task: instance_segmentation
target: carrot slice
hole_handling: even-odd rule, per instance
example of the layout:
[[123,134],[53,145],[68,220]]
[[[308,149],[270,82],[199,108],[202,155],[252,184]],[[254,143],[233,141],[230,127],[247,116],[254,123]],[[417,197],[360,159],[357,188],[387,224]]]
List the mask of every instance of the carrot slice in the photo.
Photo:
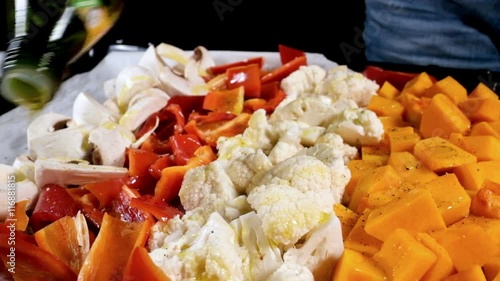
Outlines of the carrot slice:
[[137,280],[160,281],[170,281],[171,279],[166,276],[164,272],[160,268],[154,264],[145,247],[139,247],[135,247],[126,266],[124,276],[124,280]]
[[115,218],[105,213],[100,231],[96,238],[84,263],[80,271],[78,278],[79,281],[123,280],[125,267],[138,239],[140,236],[143,223],[133,222],[125,222]]
[[302,66],[307,65],[307,60],[306,56],[300,56],[302,57],[297,57],[291,61],[275,69],[261,77],[261,82],[262,84],[271,82],[276,81],[280,81],[287,76],[293,72],[297,70]]

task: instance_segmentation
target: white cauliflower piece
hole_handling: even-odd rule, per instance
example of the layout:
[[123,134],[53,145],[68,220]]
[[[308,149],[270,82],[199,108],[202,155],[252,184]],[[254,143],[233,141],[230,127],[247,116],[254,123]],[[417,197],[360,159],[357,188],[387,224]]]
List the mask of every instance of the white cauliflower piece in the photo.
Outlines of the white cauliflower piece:
[[269,133],[272,140],[277,140],[274,146],[270,152],[268,156],[270,161],[274,164],[278,163],[292,156],[302,149],[301,141],[304,130],[308,127],[306,124],[295,121],[278,121],[273,123],[270,127]]
[[382,123],[375,113],[369,110],[361,108],[354,108],[350,109],[347,109],[335,118],[332,119],[330,124],[327,128],[326,133],[335,133],[341,136],[345,143],[355,146],[364,145],[374,145],[380,142],[384,133],[384,129]]
[[180,200],[182,205],[186,211],[192,210],[198,207],[202,207],[209,204],[218,198],[225,201],[229,201],[235,198],[239,195],[232,181],[225,171],[226,161],[213,161],[207,165],[196,167],[188,170],[184,177],[179,194]]
[[297,121],[305,123],[311,126],[315,126],[319,125],[333,116],[337,112],[333,108],[333,100],[327,96],[319,95],[300,97],[292,101],[286,105],[274,111],[269,118],[270,122],[283,121]]
[[282,184],[258,185],[248,196],[248,201],[255,210],[262,221],[264,233],[275,243],[288,247],[293,245],[299,241],[303,236],[323,221],[328,214],[332,212],[333,199],[328,188],[305,191]]
[[242,156],[236,159],[229,164],[226,170],[228,175],[232,181],[235,187],[240,194],[244,193],[246,190],[246,188],[257,173],[266,171],[270,169],[273,165],[269,159],[260,148],[256,152],[245,156]]
[[322,135],[317,139],[316,144],[327,144],[331,146],[336,151],[342,155],[345,164],[348,164],[349,160],[355,159],[359,157],[358,149],[354,146],[344,143],[344,141],[340,135],[333,133],[327,133]]
[[282,90],[287,94],[286,98],[280,104],[277,109],[278,109],[285,105],[289,102],[294,100],[301,95],[313,93],[326,76],[326,70],[319,66],[315,65],[309,65],[307,66],[302,66],[297,70],[292,73],[281,81],[280,86]]
[[314,277],[311,271],[305,266],[294,263],[289,262],[285,262],[265,281],[314,281]]
[[173,237],[170,242],[177,240],[183,241],[185,243],[178,243],[174,249],[164,248],[158,248],[151,251],[150,255],[154,263],[161,268],[172,281],[181,280],[244,280],[243,271],[243,258],[246,252],[239,246],[236,234],[232,227],[216,212],[213,212],[204,226],[190,239],[185,239],[185,235],[178,237]]
[[340,65],[329,70],[326,77],[318,88],[317,94],[324,94],[329,96],[335,100],[343,98],[352,99],[361,107],[366,107],[373,96],[377,94],[377,90],[379,89],[379,85],[374,81],[367,78],[361,73],[353,71],[344,65]]
[[329,215],[325,216],[323,221],[317,225],[314,229],[307,234],[305,241],[302,245],[297,245],[294,247],[287,250],[284,255],[285,264],[290,263],[305,266],[313,273],[315,281],[327,281],[331,280],[332,272],[335,264],[341,256],[344,250],[341,226],[339,219],[332,211]]
[[262,228],[262,221],[254,211],[252,211],[230,222],[230,224],[237,234],[240,243],[248,253],[244,259],[244,272],[245,280],[262,281],[267,280],[268,276],[278,269],[283,263],[282,257],[283,253],[281,249],[266,236]]

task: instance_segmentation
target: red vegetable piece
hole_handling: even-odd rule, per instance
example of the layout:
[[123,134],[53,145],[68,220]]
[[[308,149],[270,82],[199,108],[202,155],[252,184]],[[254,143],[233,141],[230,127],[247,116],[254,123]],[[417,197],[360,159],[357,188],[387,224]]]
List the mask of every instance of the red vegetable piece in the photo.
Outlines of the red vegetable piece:
[[136,246],[132,252],[124,271],[124,276],[123,280],[137,280],[160,281],[171,281],[165,274],[152,260],[146,248],[141,246]]
[[98,199],[100,207],[109,206],[112,201],[117,197],[126,181],[126,179],[116,179],[112,180],[109,180],[98,182],[88,184],[81,186],[85,189],[89,191]]
[[175,165],[175,161],[172,155],[162,155],[155,163],[150,166],[149,171],[152,176],[158,181],[161,177],[161,172],[164,168],[169,167]]
[[177,215],[183,216],[183,212],[178,209],[174,207],[169,205],[163,201],[154,200],[153,196],[147,195],[136,198],[132,198],[130,203],[132,207],[136,208],[146,213],[148,213],[155,217],[156,219],[161,221],[165,221],[174,217]]
[[275,81],[280,81],[284,78],[300,68],[300,66],[308,65],[307,64],[307,59],[305,56],[301,56],[296,58],[289,62],[273,70],[266,74],[261,77],[261,83],[263,84]]
[[140,149],[131,148],[127,148],[128,166],[130,176],[149,176],[149,168],[156,160],[160,158],[159,155],[151,151]]
[[260,70],[260,67],[261,69],[264,62],[264,61],[263,57],[254,57],[244,60],[230,63],[219,65],[214,66],[209,68],[208,69],[207,71],[212,75],[216,75],[224,73],[230,68],[243,66],[253,64],[257,64]]
[[206,112],[202,107],[204,99],[204,96],[172,96],[168,102],[167,106],[171,104],[176,104],[179,106],[182,113],[184,117],[190,116],[189,115],[193,112],[197,112],[202,113]]
[[[369,79],[374,80],[377,84],[381,86],[386,80],[399,90],[401,91],[404,87],[406,83],[415,77],[419,75],[419,73],[413,73],[385,70],[379,67],[373,66],[367,66],[362,74]],[[431,77],[432,78],[436,81],[435,78]]]
[[67,192],[65,188],[55,184],[47,184],[42,189],[38,201],[30,218],[30,222],[35,231],[40,229],[49,224],[65,216],[73,216],[77,214],[79,207],[77,203],[71,195]]
[[116,199],[112,203],[112,214],[123,221],[130,222],[142,222],[146,220],[148,216],[142,211],[136,208],[131,206],[131,199],[134,198],[140,197],[140,195],[137,191],[127,187],[123,186],[121,191]]
[[193,157],[194,153],[201,145],[199,139],[196,135],[192,134],[184,134],[182,135],[175,135],[170,137],[170,141],[176,165],[185,165],[189,159]]
[[261,84],[260,77],[260,67],[256,64],[249,64],[251,65],[240,66],[236,67],[228,68],[226,72],[228,78],[226,83],[227,89],[234,89],[243,86],[244,88],[244,98],[256,98],[260,97]]
[[272,82],[266,83],[261,85],[261,95],[260,97],[268,101],[269,100],[275,97],[280,89],[280,82],[276,81],[274,81]]
[[301,50],[290,47],[285,45],[279,44],[278,47],[281,61],[282,65],[292,61],[293,60],[298,57],[306,56],[305,52]]

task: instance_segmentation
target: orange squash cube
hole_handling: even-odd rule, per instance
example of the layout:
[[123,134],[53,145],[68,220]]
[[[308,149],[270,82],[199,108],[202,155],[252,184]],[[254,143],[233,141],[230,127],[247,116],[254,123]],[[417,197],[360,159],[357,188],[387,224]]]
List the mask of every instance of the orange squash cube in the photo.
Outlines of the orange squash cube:
[[384,164],[380,161],[369,160],[357,159],[353,159],[348,162],[347,166],[351,173],[351,178],[346,186],[344,194],[349,196],[351,195],[359,180],[359,179],[368,174],[376,168]]
[[365,227],[368,216],[372,210],[366,209],[362,214],[345,240],[344,245],[346,249],[351,249],[367,255],[371,256],[380,250],[382,245],[382,241],[370,235],[365,231]]
[[445,281],[473,281],[471,280],[478,281],[487,281],[483,272],[480,266],[474,265],[472,267],[456,273],[442,280]]
[[449,98],[453,103],[458,104],[466,100],[468,95],[466,88],[462,86],[459,82],[452,77],[448,76],[433,84],[432,86],[425,90],[423,95],[427,97],[431,97],[431,98],[437,94],[443,94]]
[[486,180],[473,198],[470,208],[473,215],[496,219],[500,219],[500,184],[492,181]]
[[334,211],[336,215],[339,219],[340,220],[343,237],[343,240],[345,240],[354,226],[357,222],[360,216],[360,215],[354,212],[348,208],[341,204],[338,203],[334,205]]
[[469,98],[464,101],[458,104],[458,106],[462,111],[471,121],[473,123],[484,121],[488,122],[500,120],[500,111],[498,110],[500,107],[500,100],[491,99],[487,98]]
[[388,160],[388,164],[394,167],[395,169],[402,177],[405,181],[415,185],[420,185],[438,177],[436,173],[435,173],[429,169],[411,153],[406,151],[404,152],[394,152],[390,155]]
[[442,94],[436,94],[431,100],[428,106],[423,111],[420,123],[420,132],[424,138],[428,138],[436,136],[447,138],[450,133],[457,132],[466,135],[470,129],[471,125],[471,121],[467,117],[450,98]]
[[486,122],[482,121],[484,122],[479,122],[472,125],[469,135],[474,136],[484,135],[493,136],[500,139],[500,132],[496,131],[490,124],[491,123]]
[[483,271],[486,278],[486,280],[493,280],[496,278],[500,277],[500,257],[498,257],[494,259],[485,263],[482,268]]
[[422,96],[426,90],[434,84],[434,82],[432,78],[425,72],[421,72],[421,73],[406,83],[401,92],[401,95],[408,93],[412,94],[418,97]]
[[377,92],[378,95],[385,98],[392,99],[393,99],[400,94],[400,91],[395,87],[388,81],[384,81],[384,82],[380,88]]
[[332,281],[341,280],[353,280],[376,281],[383,281],[387,279],[385,274],[383,270],[378,267],[375,262],[371,258],[366,256],[359,252],[346,248],[343,253],[336,265],[335,269],[333,274]]
[[499,100],[499,96],[496,93],[483,83],[481,82],[478,83],[478,84],[472,91],[469,95],[469,97],[480,98],[486,98]]
[[442,280],[446,277],[455,272],[452,260],[446,250],[433,238],[429,234],[425,233],[418,233],[416,236],[417,241],[432,251],[433,251],[437,258],[436,262],[429,269],[420,280],[423,281],[438,281]]
[[369,103],[366,108],[374,112],[379,116],[402,116],[404,109],[402,104],[395,100],[376,95],[371,98]]

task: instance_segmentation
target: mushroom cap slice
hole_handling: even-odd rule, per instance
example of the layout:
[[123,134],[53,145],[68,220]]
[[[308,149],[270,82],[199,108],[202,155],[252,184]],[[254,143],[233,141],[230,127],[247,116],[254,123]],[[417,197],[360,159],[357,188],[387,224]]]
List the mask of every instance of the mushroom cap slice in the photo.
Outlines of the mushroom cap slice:
[[123,69],[118,75],[115,82],[115,91],[117,103],[119,107],[121,112],[127,111],[126,110],[129,102],[132,97],[140,91],[158,86],[159,82],[155,75],[152,72],[145,68],[137,65],[129,66]]
[[156,76],[158,76],[160,72],[162,67],[165,66],[165,63],[158,54],[156,49],[154,45],[150,44],[149,46],[144,53],[138,63],[138,65],[145,68],[149,70]]
[[[4,164],[0,164],[0,220],[4,220],[13,206],[9,204],[13,198],[15,202],[26,200],[30,200],[29,201],[27,208],[31,208],[36,201],[39,193],[39,190],[35,183],[26,178],[21,172],[14,167]],[[15,188],[15,196],[11,196],[13,191],[9,191],[13,188]],[[10,177],[14,175],[14,178]]]
[[156,53],[163,59],[170,60],[174,62],[173,64],[176,64],[185,65],[189,59],[189,55],[183,50],[170,44],[162,43],[156,46]]
[[34,181],[34,163],[32,159],[30,159],[29,155],[25,154],[19,155],[21,156],[16,157],[14,161],[12,166],[20,172],[28,179],[32,181]]
[[100,103],[89,94],[85,92],[80,92],[77,96],[74,102],[73,107],[73,121],[77,126],[81,126],[85,125],[93,127],[93,126],[97,126],[103,122],[108,121],[114,121],[118,119],[118,115],[107,108],[107,107]]
[[171,97],[160,89],[153,88],[146,90],[139,93],[131,99],[130,103],[127,110],[119,120],[119,124],[130,131],[134,131],[142,125],[152,114],[157,112],[164,108],[167,104],[170,98]]
[[130,147],[135,142],[135,137],[133,133],[125,128],[117,124],[111,122],[107,122],[98,127],[95,128],[90,131],[88,141],[94,146],[92,153],[93,164],[108,166],[122,167],[124,165],[126,157],[126,148]]
[[195,84],[191,82],[183,77],[175,74],[169,66],[164,66],[159,76],[160,88],[166,92],[170,96],[179,96],[177,95],[186,96],[191,96],[206,95],[208,92],[208,87],[204,81],[200,84]]
[[128,169],[121,167],[106,166],[81,163],[71,163],[59,161],[52,159],[37,159],[35,162],[35,182],[39,187],[50,183],[57,184],[62,186],[81,185],[102,181],[103,178],[108,179],[116,179],[124,177],[128,174]]
[[39,137],[31,140],[30,144],[29,155],[31,159],[44,158],[82,159],[86,157],[90,150],[87,142],[88,132],[84,127],[73,127],[59,130]]
[[44,113],[36,118],[28,125],[27,132],[27,141],[28,149],[32,148],[31,147],[31,140],[51,133],[62,128],[66,127],[66,125],[71,119],[70,117],[60,114],[52,112],[47,112],[49,113]]

